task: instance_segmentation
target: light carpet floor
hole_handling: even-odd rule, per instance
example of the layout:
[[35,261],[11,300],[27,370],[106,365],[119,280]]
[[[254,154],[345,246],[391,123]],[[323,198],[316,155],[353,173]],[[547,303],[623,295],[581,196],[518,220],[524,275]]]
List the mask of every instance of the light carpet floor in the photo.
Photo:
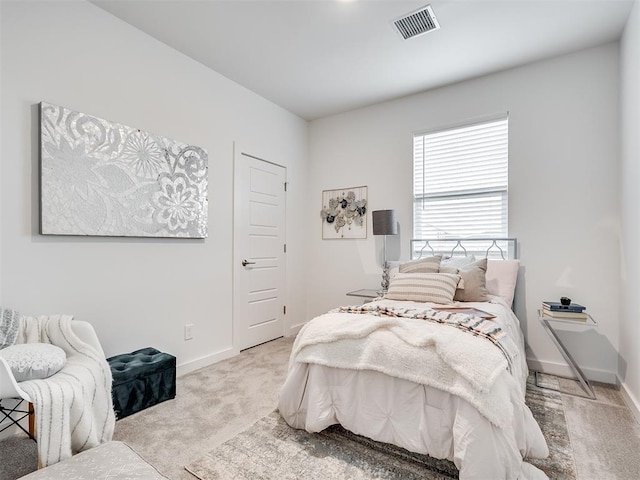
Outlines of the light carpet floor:
[[238,434],[273,410],[277,402],[280,387],[284,382],[293,339],[282,338],[242,352],[240,355],[178,378],[176,398],[118,421],[113,439],[123,441],[129,445],[166,476],[176,480],[194,480],[193,476],[185,470],[184,466],[201,457],[215,447]]
[[[114,439],[126,442],[165,475],[174,480],[195,480],[183,467],[195,462],[226,441],[232,438],[272,412],[276,405],[279,390],[285,379],[288,359],[293,339],[279,339],[243,352],[238,356],[178,378],[176,398],[140,412],[117,422]],[[597,401],[561,395],[578,480],[599,480],[603,479],[636,480],[640,477],[640,428],[616,389],[605,385],[596,385]],[[13,480],[35,469],[35,444],[24,437],[17,437],[0,442],[0,480]]]
[[[307,480],[330,479],[369,480],[450,480],[459,478],[458,471],[453,463],[447,460],[440,460],[354,434],[338,425],[331,426],[319,433],[310,433],[289,427],[279,413],[275,411],[262,419],[248,429],[216,448],[199,460],[187,466],[187,470],[201,480],[243,479],[248,480]],[[547,440],[551,454],[546,459],[528,459],[532,463],[541,469],[553,480],[576,480],[576,471],[560,392],[536,388],[532,377],[528,383],[527,392],[527,401]]]

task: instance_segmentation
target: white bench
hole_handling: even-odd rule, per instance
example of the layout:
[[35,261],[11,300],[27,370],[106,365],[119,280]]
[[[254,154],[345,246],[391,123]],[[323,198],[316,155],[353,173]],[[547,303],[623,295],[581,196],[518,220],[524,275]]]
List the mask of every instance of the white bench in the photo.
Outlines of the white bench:
[[24,476],[19,480],[59,480],[63,479],[86,480],[122,480],[126,479],[163,480],[168,480],[130,447],[124,443],[117,441],[111,441],[77,454],[72,457]]

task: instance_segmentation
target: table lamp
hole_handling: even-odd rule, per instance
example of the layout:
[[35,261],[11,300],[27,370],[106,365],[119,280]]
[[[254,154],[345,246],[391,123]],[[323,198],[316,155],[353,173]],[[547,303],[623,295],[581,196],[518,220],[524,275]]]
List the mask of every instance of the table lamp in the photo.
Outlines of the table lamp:
[[398,234],[398,230],[395,212],[395,210],[380,210],[372,212],[373,230],[373,235],[384,235],[384,245],[383,249],[384,253],[384,258],[382,280],[381,285],[383,294],[387,292],[389,285],[389,267],[386,256],[386,239],[387,235],[394,235]]

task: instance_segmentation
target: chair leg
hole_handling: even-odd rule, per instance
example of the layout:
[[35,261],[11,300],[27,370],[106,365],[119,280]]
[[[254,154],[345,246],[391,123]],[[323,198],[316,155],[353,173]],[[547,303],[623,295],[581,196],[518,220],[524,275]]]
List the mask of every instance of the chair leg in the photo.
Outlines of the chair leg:
[[[29,416],[28,420],[29,426],[28,424],[29,435],[35,440],[35,413],[33,403],[28,403],[28,412]],[[37,458],[37,469],[39,470],[43,468],[42,462],[40,457],[38,453]]]
[[28,406],[29,417],[28,422],[28,426],[29,434],[30,436],[35,438],[35,417],[34,408],[32,403],[29,403]]
[[[0,398],[0,414],[1,416],[0,421],[8,420],[9,424],[0,429],[1,432],[13,426],[17,427],[35,441],[35,421],[33,424],[33,433],[31,430],[32,426],[33,410],[33,405],[29,403],[29,408],[25,410],[18,409],[22,403],[21,399],[16,399],[17,401],[16,405],[10,408],[5,408],[2,404]],[[23,427],[23,426],[20,422],[29,416],[29,431]]]

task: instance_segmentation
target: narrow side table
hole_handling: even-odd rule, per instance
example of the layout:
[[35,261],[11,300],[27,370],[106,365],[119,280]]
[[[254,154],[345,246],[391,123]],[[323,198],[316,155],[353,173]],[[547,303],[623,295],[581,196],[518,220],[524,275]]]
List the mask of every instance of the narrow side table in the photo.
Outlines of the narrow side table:
[[353,291],[345,293],[348,296],[354,296],[364,298],[366,299],[365,302],[368,302],[372,300],[381,296],[381,295],[377,290],[373,289],[362,289]]
[[537,387],[559,391],[566,394],[578,396],[582,396],[586,398],[593,399],[597,398],[593,388],[575,360],[568,351],[554,330],[552,323],[564,324],[568,324],[591,327],[598,327],[595,321],[588,313],[586,321],[580,321],[570,320],[546,316],[542,310],[538,310],[538,319],[543,327],[558,349],[576,377],[586,395],[580,395],[573,392],[553,388],[539,384],[539,371],[535,371],[535,383]]

